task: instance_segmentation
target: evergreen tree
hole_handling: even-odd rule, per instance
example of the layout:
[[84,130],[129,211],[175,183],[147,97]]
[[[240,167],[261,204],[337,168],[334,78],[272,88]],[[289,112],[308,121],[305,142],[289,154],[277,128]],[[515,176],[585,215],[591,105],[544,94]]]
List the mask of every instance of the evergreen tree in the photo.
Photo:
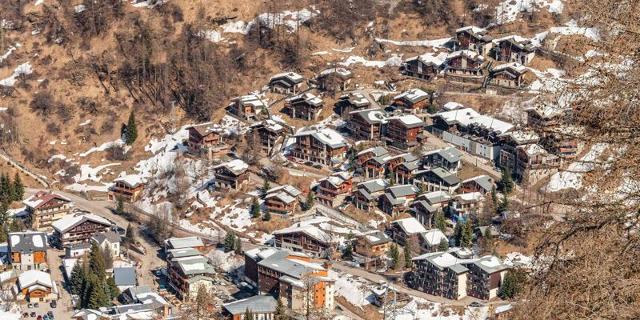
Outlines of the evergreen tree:
[[501,179],[498,183],[498,187],[500,191],[506,194],[510,194],[512,191],[514,187],[514,183],[511,174],[510,169],[506,168],[508,169],[503,169],[501,173]]
[[263,216],[263,220],[266,221],[270,221],[271,219],[271,214],[269,209],[266,209]]
[[124,202],[122,198],[123,197],[117,197],[117,202],[116,206],[115,213],[119,215],[123,215],[124,213]]
[[392,266],[395,270],[398,266],[399,268],[399,262],[400,254],[397,245],[394,243],[393,243],[390,248],[388,254],[389,257],[392,261]]
[[70,279],[69,280],[69,289],[72,294],[80,295],[81,291],[82,293],[83,284],[85,281],[86,273],[85,275],[85,270],[80,263],[76,263],[72,270]]
[[342,254],[342,258],[346,260],[351,260],[353,257],[353,250],[352,245],[349,241],[345,247]]
[[96,275],[99,280],[106,280],[106,270],[105,266],[104,255],[101,248],[94,242],[92,242],[89,257],[89,269],[92,274]]
[[128,224],[125,234],[125,241],[128,243],[135,243],[135,232],[131,224]]
[[441,211],[437,211],[439,212],[436,212],[434,218],[435,222],[434,223],[436,228],[441,230],[442,232],[446,232],[446,221],[444,215]]
[[493,235],[491,230],[491,226],[488,226],[486,231],[484,235],[484,251],[487,252],[492,252],[493,250],[493,240],[494,242]]
[[242,254],[242,242],[240,237],[236,237],[235,241],[234,248],[235,253],[239,255]]
[[89,277],[89,286],[87,304],[87,308],[96,309],[110,305],[110,298],[108,294],[108,289],[106,283],[106,279],[99,279],[98,276],[91,274]]
[[462,222],[458,221],[455,226],[454,233],[454,242],[455,246],[459,246],[461,245],[462,235]]
[[24,186],[21,180],[20,176],[16,171],[15,177],[13,183],[13,200],[15,201],[19,201],[23,200],[24,196]]
[[278,298],[277,300],[277,304],[274,316],[274,320],[287,320],[288,318],[286,311],[287,311],[282,302],[281,299]]
[[473,240],[473,227],[471,222],[467,221],[462,227],[462,229],[460,241],[460,245],[463,247],[469,248],[472,246]]
[[260,206],[258,201],[257,198],[254,197],[252,201],[251,212],[252,217],[255,219],[259,218],[260,216]]
[[440,243],[438,247],[438,250],[441,251],[447,251],[449,248],[449,244],[445,239],[441,239]]
[[235,234],[231,232],[229,232],[225,237],[224,241],[224,245],[225,251],[232,251],[234,248],[236,242],[235,241]]
[[137,139],[137,135],[138,135],[135,117],[133,110],[132,111],[128,119],[127,125],[126,128],[126,136],[125,134],[126,139],[125,141],[127,145],[132,145],[135,141]]
[[412,259],[410,242],[408,240],[407,243],[404,247],[404,253],[403,251],[404,259],[404,264],[405,268],[411,268],[412,266]]
[[6,173],[3,173],[0,177],[0,202],[1,202],[8,205],[11,201],[12,198],[10,181]]
[[306,197],[305,206],[305,210],[308,210],[312,208],[315,200],[314,194],[312,190],[309,190],[309,191]]
[[501,286],[499,290],[499,296],[504,299],[510,299],[515,297],[521,292],[526,280],[526,276],[524,272],[517,269],[513,269],[508,271]]
[[498,203],[497,208],[498,213],[501,213],[508,210],[509,204],[509,200],[507,194],[504,194],[501,201]]
[[491,198],[494,206],[497,206],[498,202],[497,194],[495,186],[492,186],[491,194]]
[[254,320],[254,318],[252,312],[247,308],[244,315],[244,320]]
[[107,285],[110,299],[112,300],[119,296],[120,295],[120,291],[115,282],[115,280],[113,276],[111,277],[109,277],[107,281]]
[[269,181],[266,179],[265,178],[263,183],[262,190],[262,197],[264,198],[266,195],[268,190],[272,189],[271,188]]

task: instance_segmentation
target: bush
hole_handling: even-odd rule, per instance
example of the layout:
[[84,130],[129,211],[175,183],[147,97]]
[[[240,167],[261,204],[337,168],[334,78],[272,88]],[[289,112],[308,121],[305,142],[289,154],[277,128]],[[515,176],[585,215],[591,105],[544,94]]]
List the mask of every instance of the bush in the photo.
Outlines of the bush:
[[55,101],[53,97],[50,92],[46,91],[40,91],[34,95],[30,105],[31,110],[41,116],[47,116],[51,114],[55,111]]

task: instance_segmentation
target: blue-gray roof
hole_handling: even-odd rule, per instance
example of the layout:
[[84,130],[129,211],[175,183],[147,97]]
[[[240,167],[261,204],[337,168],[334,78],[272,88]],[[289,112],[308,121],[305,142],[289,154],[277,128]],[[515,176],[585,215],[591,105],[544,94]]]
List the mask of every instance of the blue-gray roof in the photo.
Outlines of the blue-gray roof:
[[276,309],[277,302],[272,296],[268,295],[259,295],[248,298],[240,300],[225,304],[223,306],[227,311],[233,315],[243,315],[248,309],[252,314],[257,314],[274,313]]
[[137,284],[136,276],[136,272],[134,267],[119,267],[113,269],[113,274],[115,282],[117,286],[133,286]]

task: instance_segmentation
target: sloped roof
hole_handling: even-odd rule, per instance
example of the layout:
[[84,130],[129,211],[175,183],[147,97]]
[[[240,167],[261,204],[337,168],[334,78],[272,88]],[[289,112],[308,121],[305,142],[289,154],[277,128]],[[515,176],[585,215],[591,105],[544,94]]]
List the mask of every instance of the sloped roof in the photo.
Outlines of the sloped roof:
[[443,65],[446,59],[447,55],[447,53],[443,52],[437,54],[433,53],[427,53],[417,56],[412,57],[407,59],[405,62],[408,62],[416,60],[421,62],[425,65],[433,65],[437,67],[439,67]]
[[117,233],[113,231],[108,231],[106,232],[100,233],[93,236],[92,239],[96,241],[98,244],[102,244],[103,242],[108,241],[111,243],[120,243],[121,239],[120,235]]
[[333,148],[343,147],[347,145],[345,138],[335,130],[325,127],[316,127],[312,126],[310,127],[301,128],[294,136],[297,137],[311,135],[320,142]]
[[64,202],[73,202],[67,198],[57,194],[44,191],[39,191],[22,202],[25,204],[25,205],[34,209],[38,209],[50,201],[56,199],[60,200]]
[[512,124],[496,119],[492,117],[480,114],[471,108],[465,108],[463,109],[459,109],[437,113],[434,117],[440,117],[449,124],[459,124],[465,127],[472,125],[477,125],[489,129],[498,133],[506,133],[514,127]]
[[276,235],[281,234],[296,233],[298,232],[303,233],[312,238],[320,242],[327,244],[331,242],[331,237],[325,232],[316,226],[314,225],[304,225],[300,223],[295,224],[286,228],[274,231],[273,234]]
[[352,115],[357,114],[361,116],[366,122],[370,124],[387,123],[387,116],[385,112],[381,109],[377,108],[373,108],[371,109],[365,109],[352,111],[348,114]]
[[415,103],[423,100],[429,98],[429,94],[424,91],[418,88],[414,88],[406,91],[394,97],[394,101],[395,100],[401,99],[412,103]]
[[136,275],[136,271],[134,267],[117,267],[113,269],[113,274],[115,282],[117,286],[134,286],[137,284]]
[[71,215],[67,215],[56,221],[51,224],[53,228],[60,233],[64,233],[75,226],[88,221],[106,226],[111,226],[114,224],[112,222],[102,217],[89,213],[76,213]]
[[202,239],[196,236],[192,236],[188,237],[175,237],[165,240],[165,245],[170,248],[175,249],[192,248],[204,246]]
[[486,175],[481,175],[467,179],[461,182],[464,183],[473,181],[475,182],[481,187],[484,189],[489,191],[493,189],[493,183],[491,177],[490,177]]
[[423,233],[427,231],[424,227],[418,220],[413,217],[412,217],[401,219],[393,221],[392,220],[392,224],[396,224],[397,225],[408,235],[417,234]]
[[436,246],[440,244],[442,240],[447,241],[449,241],[448,240],[444,233],[439,229],[431,229],[421,234],[422,238],[426,241],[429,246]]
[[259,295],[240,300],[225,304],[223,306],[227,311],[233,315],[243,315],[247,310],[254,314],[266,314],[275,313],[277,305],[277,301],[273,297],[269,295]]
[[27,288],[33,285],[39,285],[44,286],[49,288],[53,288],[53,283],[50,274],[39,270],[29,270],[21,273],[18,277],[18,285],[20,289]]
[[240,159],[235,159],[218,165],[213,168],[216,169],[221,168],[223,167],[230,171],[236,175],[239,175],[244,173],[249,167],[249,165]]
[[37,251],[47,251],[47,235],[43,232],[25,231],[27,232],[12,232],[8,234],[8,240],[9,250],[12,252],[16,252],[29,253]]
[[410,128],[423,127],[425,124],[421,119],[414,115],[410,114],[411,115],[404,115],[392,117],[389,118],[389,121],[393,120],[397,120],[402,123],[405,127]]

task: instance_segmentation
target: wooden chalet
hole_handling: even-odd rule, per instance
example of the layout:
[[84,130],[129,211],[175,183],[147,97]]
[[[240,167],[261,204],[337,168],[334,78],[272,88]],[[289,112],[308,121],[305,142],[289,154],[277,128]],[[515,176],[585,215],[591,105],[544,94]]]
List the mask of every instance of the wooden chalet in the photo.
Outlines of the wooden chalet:
[[386,122],[386,115],[382,109],[363,109],[363,110],[350,111],[347,122],[347,126],[354,140],[358,141],[363,140],[378,140],[381,136],[383,126]]
[[500,287],[509,268],[500,261],[500,259],[494,256],[485,256],[468,263],[464,263],[464,265],[468,270],[468,274],[467,295],[480,299],[487,300],[497,297]]
[[421,223],[413,217],[406,218],[397,220],[391,222],[385,231],[386,234],[390,236],[393,241],[397,243],[401,246],[405,246],[412,236],[419,239],[420,235],[427,231]]
[[415,198],[419,189],[410,183],[405,185],[397,185],[389,187],[386,189],[384,194],[380,196],[380,202],[381,210],[391,216],[395,217],[405,212],[409,211],[409,205]]
[[520,146],[535,144],[540,141],[540,137],[534,131],[528,130],[514,130],[500,136],[500,154],[497,163],[498,167],[509,171],[513,174],[516,170],[517,160],[517,148]]
[[332,129],[324,127],[311,126],[300,129],[294,136],[295,140],[290,156],[301,161],[309,161],[328,166],[334,166],[344,161],[347,149],[347,142],[339,133]]
[[414,115],[404,115],[389,118],[387,123],[383,132],[383,140],[389,145],[401,150],[405,150],[417,146],[419,142],[419,137],[425,124],[421,119]]
[[474,82],[481,82],[484,78],[486,72],[485,70],[486,64],[483,56],[474,51],[468,50],[461,50],[450,53],[447,57],[445,69],[447,77],[457,81],[465,82],[469,81]]
[[250,167],[245,162],[239,159],[236,159],[223,163],[213,167],[215,179],[214,178],[213,185],[219,189],[227,189],[238,190],[245,182],[249,180],[249,173],[248,169]]
[[337,172],[321,180],[316,188],[316,198],[319,203],[331,207],[335,207],[341,204],[344,200],[351,192],[352,186],[352,175],[348,172],[345,171],[341,172]]
[[425,167],[441,167],[445,169],[450,172],[455,173],[462,167],[462,161],[461,161],[463,154],[457,149],[453,147],[446,147],[448,148],[433,150],[423,154],[422,159],[422,165]]
[[467,27],[460,28],[456,30],[456,50],[470,50],[476,52],[484,56],[488,56],[493,46],[492,37],[489,36],[486,29],[473,26],[465,26]]
[[497,61],[510,62],[516,62],[523,65],[528,65],[535,57],[536,48],[533,44],[531,40],[515,35],[508,36],[493,40],[495,56],[494,56]]
[[385,173],[386,165],[386,160],[390,157],[389,153],[386,148],[380,147],[373,147],[359,152],[356,156],[356,161],[360,167],[365,178],[368,179],[380,178],[384,177]]
[[264,197],[266,209],[272,212],[282,214],[289,214],[294,212],[298,207],[299,202],[302,192],[296,188],[290,185],[285,185],[273,188],[267,191]]
[[353,193],[353,197],[352,197],[355,207],[361,210],[371,212],[379,206],[379,199],[384,193],[389,184],[386,180],[382,179],[374,179],[366,181],[357,184],[356,189]]
[[434,54],[429,52],[425,54],[410,58],[404,61],[401,67],[401,72],[407,76],[429,81],[435,78],[443,68],[447,53]]
[[179,299],[186,301],[194,300],[196,298],[198,289],[202,287],[208,290],[213,289],[213,282],[216,272],[215,268],[210,264],[208,259],[201,255],[195,255],[186,257],[174,258],[168,261],[167,273],[169,286],[173,289]]
[[285,99],[285,104],[282,112],[286,114],[292,118],[296,118],[305,120],[309,121],[317,119],[318,116],[324,105],[323,100],[311,93],[306,92],[302,94],[291,97]]
[[350,93],[342,96],[335,102],[334,107],[334,111],[338,114],[342,116],[346,115],[355,110],[370,109],[371,107],[371,103],[364,94],[355,92]]
[[365,268],[376,267],[383,264],[383,260],[387,255],[388,251],[391,246],[392,242],[391,238],[381,231],[377,230],[373,230],[360,235],[356,238],[356,242],[354,248],[355,253],[364,257]]
[[489,85],[500,87],[511,89],[520,89],[528,86],[535,79],[535,75],[526,67],[516,62],[499,65],[490,70],[489,77]]
[[102,217],[93,214],[81,212],[78,212],[67,216],[53,223],[53,227],[54,231],[53,236],[54,241],[60,246],[63,247],[67,245],[82,242],[88,242],[95,234],[102,233],[109,231],[114,225],[112,222]]
[[121,198],[124,202],[128,202],[132,203],[140,199],[141,196],[144,189],[145,184],[139,176],[135,175],[128,175],[115,178],[113,186],[109,187],[108,199],[111,201],[115,201]]
[[430,95],[422,90],[417,88],[413,88],[402,93],[394,97],[393,102],[394,106],[402,109],[415,111],[420,110],[426,109],[430,103]]
[[40,231],[50,230],[53,222],[58,220],[70,213],[73,208],[73,202],[65,197],[57,194],[44,191],[39,191],[22,202],[26,207],[27,216],[26,217],[28,225],[33,229]]
[[27,301],[30,303],[44,302],[46,303],[53,300],[57,300],[58,296],[58,290],[55,282],[51,280],[51,275],[46,272],[38,270],[29,270],[21,273],[18,277],[14,291],[16,300],[21,301]]
[[8,232],[8,249],[9,259],[14,270],[42,270],[47,268],[47,251],[48,247],[47,242],[47,234],[43,232],[25,231],[27,232]]
[[423,190],[430,192],[437,191],[445,191],[449,193],[453,193],[460,185],[460,179],[454,174],[440,167],[432,167],[431,169],[422,171],[415,174],[414,183],[419,184],[423,186]]
[[390,173],[395,183],[400,184],[413,184],[415,174],[419,171],[420,167],[420,162],[417,158],[416,160],[406,161],[401,163],[393,167],[392,169],[390,168],[388,172]]
[[353,76],[352,72],[346,68],[338,67],[323,70],[316,76],[315,81],[317,84],[319,90],[331,92],[345,91],[350,89],[351,80]]
[[281,145],[285,140],[287,135],[291,133],[291,129],[285,125],[270,119],[252,124],[247,134],[247,135],[251,135],[255,147],[256,138],[261,146],[261,150],[270,155],[277,145]]
[[287,72],[283,73],[277,74],[271,77],[268,86],[271,92],[283,94],[297,94],[301,89],[304,82],[304,78],[300,74],[293,72]]
[[526,181],[529,183],[534,184],[538,181],[558,171],[561,164],[561,159],[557,156],[549,153],[541,146],[537,144],[530,144],[516,147],[516,170],[512,173],[516,179],[520,181]]
[[273,232],[276,247],[286,249],[293,252],[300,252],[315,257],[323,258],[331,256],[332,244],[331,236],[314,225],[305,225],[297,223],[289,227]]
[[254,121],[259,120],[261,113],[266,111],[268,107],[266,103],[257,95],[252,94],[250,95],[241,96],[233,98],[229,104],[226,109],[229,113],[241,119],[250,121]]
[[464,193],[469,193],[478,192],[482,194],[488,194],[494,189],[495,185],[494,180],[490,176],[486,175],[478,175],[480,176],[473,177],[462,181],[458,190],[459,192]]

